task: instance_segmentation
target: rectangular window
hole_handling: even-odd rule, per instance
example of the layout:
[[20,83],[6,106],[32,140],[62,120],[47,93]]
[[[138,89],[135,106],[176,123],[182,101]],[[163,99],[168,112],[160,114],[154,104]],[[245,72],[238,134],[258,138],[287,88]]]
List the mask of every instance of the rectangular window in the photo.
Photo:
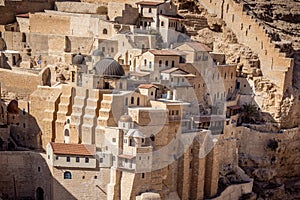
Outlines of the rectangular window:
[[85,158],[85,163],[89,163],[89,158]]
[[59,160],[59,156],[56,156],[56,160]]
[[102,52],[105,52],[105,47],[102,47]]
[[116,138],[112,138],[112,142],[116,143],[114,142],[116,142]]
[[101,163],[103,163],[103,158],[100,158],[99,161]]
[[145,173],[142,173],[141,176],[142,179],[146,178],[145,177]]
[[76,162],[80,162],[80,158],[78,157],[76,157]]
[[179,111],[177,109],[176,111],[176,115],[179,115]]
[[66,162],[70,162],[70,157],[66,157]]
[[111,50],[112,54],[114,52],[114,48],[112,46]]

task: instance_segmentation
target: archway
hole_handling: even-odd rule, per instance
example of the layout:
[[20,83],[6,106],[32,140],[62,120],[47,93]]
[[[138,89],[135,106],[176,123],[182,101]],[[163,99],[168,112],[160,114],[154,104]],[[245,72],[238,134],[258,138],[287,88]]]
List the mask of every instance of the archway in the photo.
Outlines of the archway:
[[36,191],[36,199],[39,200],[44,200],[44,190],[40,187],[38,187]]

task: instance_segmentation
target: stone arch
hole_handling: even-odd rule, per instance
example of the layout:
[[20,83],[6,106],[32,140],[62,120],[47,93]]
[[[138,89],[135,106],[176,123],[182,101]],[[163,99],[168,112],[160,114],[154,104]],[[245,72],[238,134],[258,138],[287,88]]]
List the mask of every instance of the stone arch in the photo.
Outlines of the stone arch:
[[68,137],[70,136],[70,132],[69,129],[65,129],[64,134],[67,138]]
[[44,190],[40,187],[39,186],[36,190],[36,199],[39,200],[44,200]]
[[65,172],[64,173],[64,179],[72,179],[72,175],[71,172],[67,171]]
[[51,69],[50,71],[49,67],[46,68],[41,72],[42,76],[41,74],[42,78],[42,86],[51,86]]

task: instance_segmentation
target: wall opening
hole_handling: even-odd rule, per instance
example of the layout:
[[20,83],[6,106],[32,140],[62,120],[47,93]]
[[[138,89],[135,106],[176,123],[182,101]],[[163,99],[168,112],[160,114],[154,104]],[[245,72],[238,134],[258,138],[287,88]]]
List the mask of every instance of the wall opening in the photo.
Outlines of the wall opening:
[[40,187],[38,187],[36,191],[36,199],[39,200],[44,200],[44,190]]

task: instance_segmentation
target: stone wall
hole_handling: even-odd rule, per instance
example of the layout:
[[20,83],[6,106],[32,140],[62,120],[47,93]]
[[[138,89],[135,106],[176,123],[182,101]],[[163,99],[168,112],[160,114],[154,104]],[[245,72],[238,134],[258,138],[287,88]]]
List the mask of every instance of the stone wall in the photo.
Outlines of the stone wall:
[[[267,168],[271,169],[276,170],[277,176],[284,179],[289,177],[300,176],[300,172],[299,170],[300,164],[298,156],[295,152],[297,152],[300,146],[300,139],[299,128],[296,128],[287,130],[283,130],[282,133],[268,132],[261,132],[251,129],[243,127],[239,127],[236,131],[237,132],[239,153],[240,166],[244,167],[263,168]],[[272,145],[272,141],[274,141],[274,148]]]
[[95,14],[100,14],[104,15],[107,14],[107,7],[104,3],[98,2],[94,3],[80,2],[55,2],[55,6],[57,10],[57,11],[73,13]]
[[226,188],[219,196],[215,198],[210,199],[212,200],[229,200],[238,199],[244,194],[251,193],[252,191],[253,179],[251,182],[247,183],[238,184],[232,185]]
[[3,89],[8,91],[14,93],[18,94],[19,97],[27,97],[34,91],[41,82],[41,78],[37,75],[24,72],[20,71],[8,70],[4,69],[0,69],[0,81]]
[[265,29],[262,25],[258,23],[256,19],[243,11],[243,6],[237,3],[232,0],[224,0],[221,2],[218,0],[204,0],[200,2],[209,10],[207,11],[217,14],[218,17],[223,19],[226,23],[228,27],[232,29],[236,36],[239,42],[248,45],[254,52],[258,53],[261,63],[261,68],[263,75],[269,79],[273,82],[279,87],[279,90],[282,94],[292,83],[293,60],[289,58],[285,57],[285,54],[280,52],[279,48],[275,48],[275,44],[272,43],[270,38],[269,38]]
[[[0,198],[6,199],[6,197],[11,199],[15,198],[19,199],[24,198],[28,198],[37,199],[37,190],[39,187],[44,191],[44,200],[56,199],[51,196],[52,188],[52,184],[56,185],[57,190],[63,191],[66,195],[65,194],[66,199],[75,199],[63,186],[54,179],[52,179],[51,173],[45,160],[45,155],[33,152],[24,152],[21,151],[17,152],[0,152],[0,164],[1,166],[0,171],[1,175],[0,184]],[[55,198],[58,199],[64,199],[62,198]]]

